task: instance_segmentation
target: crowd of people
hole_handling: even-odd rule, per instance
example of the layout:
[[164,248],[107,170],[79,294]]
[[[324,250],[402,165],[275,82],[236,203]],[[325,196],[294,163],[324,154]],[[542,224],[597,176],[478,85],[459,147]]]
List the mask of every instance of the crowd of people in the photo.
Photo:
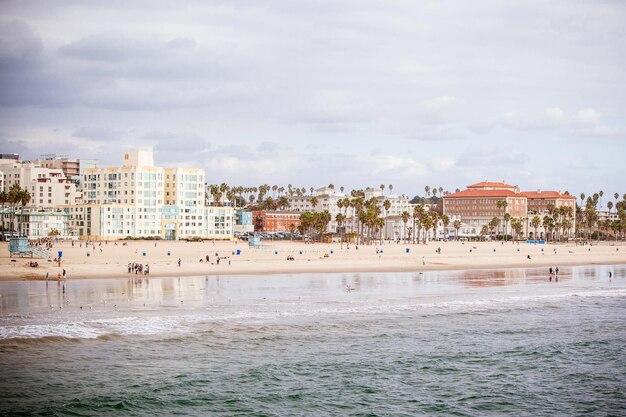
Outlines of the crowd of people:
[[133,273],[137,275],[139,274],[143,274],[145,275],[149,274],[149,266],[146,262],[145,266],[144,264],[133,262],[135,263],[129,263],[128,266],[128,272],[129,274]]

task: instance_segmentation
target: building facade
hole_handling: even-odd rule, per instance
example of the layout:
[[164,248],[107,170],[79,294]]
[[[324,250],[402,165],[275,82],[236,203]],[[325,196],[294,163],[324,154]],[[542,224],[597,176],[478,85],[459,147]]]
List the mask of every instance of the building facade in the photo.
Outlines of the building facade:
[[301,222],[300,218],[301,212],[295,211],[276,211],[261,210],[257,211],[253,211],[252,213],[255,231],[268,232],[290,232],[297,229]]
[[[575,230],[575,197],[554,191],[521,192],[518,186],[514,186],[501,182],[482,182],[468,186],[466,190],[443,196],[443,212],[452,219],[458,219],[462,222],[464,231],[473,230],[477,237],[483,226],[487,226],[495,216],[502,221],[507,212],[512,218],[523,219],[523,235],[529,235],[531,218],[535,215],[544,216],[548,214],[549,208],[555,208],[566,207],[571,209],[571,231]],[[542,224],[540,232],[544,232]],[[509,227],[508,233],[512,234]]]
[[40,209],[45,209],[54,208],[69,204],[74,204],[80,199],[81,195],[78,191],[75,183],[67,178],[62,170],[42,167],[34,163],[11,160],[3,160],[0,164],[0,170],[3,174],[3,189],[6,193],[14,184],[18,184],[21,188],[25,189],[30,193],[31,199],[28,206]]
[[[114,239],[127,236],[140,237],[160,237],[164,239],[230,239],[233,235],[233,209],[228,207],[205,207],[204,171],[196,168],[165,168],[155,166],[152,151],[132,151],[125,153],[122,165],[117,167],[95,167],[84,169],[84,188],[83,199],[85,216],[88,205],[91,216],[90,228],[78,229],[79,235],[92,238]],[[76,213],[77,206],[72,212]]]
[[13,220],[13,227],[11,227],[11,216],[8,208],[0,212],[0,223],[6,237],[10,235],[8,231],[13,230],[15,236],[21,235],[33,239],[52,237],[65,238],[70,236],[68,228],[68,215],[62,210],[40,210],[32,208],[21,210],[16,210]]

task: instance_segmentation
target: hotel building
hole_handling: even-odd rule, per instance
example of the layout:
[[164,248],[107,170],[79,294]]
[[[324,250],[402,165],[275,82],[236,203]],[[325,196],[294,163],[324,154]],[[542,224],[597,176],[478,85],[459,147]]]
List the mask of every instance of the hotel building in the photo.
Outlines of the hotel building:
[[[443,196],[443,212],[450,217],[452,222],[457,219],[462,221],[464,230],[472,229],[478,235],[482,227],[487,225],[495,217],[502,219],[506,212],[513,218],[524,219],[524,235],[528,232],[530,219],[535,214],[543,216],[548,213],[548,205],[552,205],[557,208],[563,206],[572,208],[572,213],[575,213],[575,197],[554,191],[521,192],[518,186],[514,186],[501,182],[482,182],[468,186],[466,190]],[[571,218],[572,225],[571,230],[575,230],[574,216]],[[506,202],[505,206],[498,207],[498,202]]]

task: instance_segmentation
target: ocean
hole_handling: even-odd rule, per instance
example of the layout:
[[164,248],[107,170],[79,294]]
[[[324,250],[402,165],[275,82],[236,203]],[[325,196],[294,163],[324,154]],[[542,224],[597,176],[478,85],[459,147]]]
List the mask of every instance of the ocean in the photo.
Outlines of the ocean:
[[562,267],[557,280],[550,280],[547,268],[406,273],[378,273],[149,278],[132,275],[127,279],[78,280],[65,282],[23,281],[0,282],[0,415],[98,416],[103,415],[144,416],[162,415],[289,416],[626,416],[626,265]]

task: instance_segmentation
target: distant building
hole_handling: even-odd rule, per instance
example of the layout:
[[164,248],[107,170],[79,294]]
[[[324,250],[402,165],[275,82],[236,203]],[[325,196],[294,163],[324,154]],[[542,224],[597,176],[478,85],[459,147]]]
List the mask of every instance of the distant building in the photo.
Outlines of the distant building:
[[83,204],[78,207],[68,207],[69,213],[74,213],[75,221],[81,221],[80,216],[91,215],[89,227],[73,225],[81,236],[88,238],[113,239],[127,236],[140,237],[159,237],[172,240],[189,238],[212,239],[230,239],[233,235],[233,209],[229,207],[206,207],[204,203],[204,192],[205,177],[203,169],[194,168],[166,168],[154,166],[153,151],[131,151],[125,153],[122,165],[115,167],[93,167],[85,169],[84,174]]
[[39,210],[31,208],[23,210],[16,210],[13,221],[13,228],[11,228],[10,220],[11,216],[8,207],[0,212],[0,223],[4,231],[13,230],[15,235],[19,234],[21,229],[21,235],[33,239],[55,236],[61,238],[69,237],[68,228],[68,216],[63,210]]
[[62,170],[42,167],[35,163],[9,159],[0,163],[0,170],[3,174],[3,179],[2,183],[3,189],[6,193],[15,184],[28,191],[32,197],[28,207],[43,208],[55,208],[64,205],[76,203],[80,196],[75,183],[68,179],[66,177]]
[[270,232],[289,232],[293,229],[296,229],[301,223],[300,217],[301,213],[294,211],[272,211],[261,210],[252,212],[254,227],[255,231]]
[[77,159],[71,158],[67,155],[62,155],[51,154],[47,155],[41,155],[39,159],[30,161],[44,168],[59,169],[63,172],[68,179],[78,178],[80,174],[80,161]]
[[19,161],[19,154],[14,153],[10,154],[2,154],[4,153],[0,154],[0,163],[4,163],[2,162],[7,161],[13,162],[14,161]]
[[[521,192],[518,186],[509,185],[503,182],[482,182],[468,186],[466,190],[443,196],[443,212],[451,218],[460,219],[465,230],[472,229],[478,235],[483,226],[487,226],[495,216],[502,220],[506,212],[512,217],[522,219],[524,227],[523,234],[533,237],[534,228],[530,226],[531,218],[535,215],[546,216],[549,206],[556,208],[565,207],[571,207],[571,226],[568,232],[572,233],[575,229],[575,197],[554,191]],[[542,225],[537,231],[539,238],[545,238],[545,232]],[[507,203],[504,207],[498,207],[499,202]],[[509,224],[507,233],[512,234]]]
[[[347,217],[342,226],[346,233],[356,231],[358,221],[355,207],[339,207],[339,201],[352,198],[329,187],[322,187],[314,191],[312,196],[288,196],[290,210],[305,212],[319,212],[328,211],[331,216],[331,220],[328,225],[327,232],[332,233],[337,233],[341,231],[336,220],[336,215],[340,213]],[[405,211],[412,213],[413,207],[406,196],[384,195],[380,189],[368,188],[364,192],[364,201],[374,198],[381,210],[381,217],[395,216],[399,216]],[[384,207],[385,201],[389,201],[391,205],[388,211]],[[316,197],[318,201],[314,206],[311,201],[312,197]],[[386,236],[387,239],[392,239],[394,236]]]
[[253,214],[252,212],[243,210],[237,210],[235,214],[235,220],[234,231],[237,233],[245,233],[254,231]]

